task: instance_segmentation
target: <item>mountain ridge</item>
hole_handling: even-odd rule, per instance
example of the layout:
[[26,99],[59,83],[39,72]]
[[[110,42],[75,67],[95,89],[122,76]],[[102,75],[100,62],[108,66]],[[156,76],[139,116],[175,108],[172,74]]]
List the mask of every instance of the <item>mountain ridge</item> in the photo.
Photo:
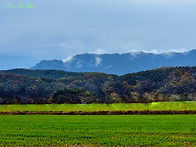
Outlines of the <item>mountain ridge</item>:
[[170,52],[158,53],[158,54],[141,51],[120,54],[116,53],[112,54],[96,54],[88,53],[75,55],[64,62],[61,60],[53,59],[55,60],[43,60],[30,69],[51,69],[68,71],[75,72],[102,72],[110,74],[123,75],[128,73],[132,73],[146,70],[150,70],[156,68],[160,68],[164,66],[172,67],[179,66],[196,66],[196,62],[194,62],[196,58],[196,49],[195,49],[185,52]]

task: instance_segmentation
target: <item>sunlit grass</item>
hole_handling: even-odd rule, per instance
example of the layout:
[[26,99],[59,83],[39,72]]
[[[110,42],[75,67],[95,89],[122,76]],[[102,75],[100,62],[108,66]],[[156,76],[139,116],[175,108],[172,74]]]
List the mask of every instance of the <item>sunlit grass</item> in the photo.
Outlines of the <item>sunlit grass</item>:
[[138,110],[196,110],[196,102],[194,101],[187,101],[183,102],[155,102],[146,104],[142,103],[127,103],[107,104],[50,104],[38,105],[34,104],[28,105],[0,105],[0,111],[66,111],[64,112],[73,111],[119,111]]

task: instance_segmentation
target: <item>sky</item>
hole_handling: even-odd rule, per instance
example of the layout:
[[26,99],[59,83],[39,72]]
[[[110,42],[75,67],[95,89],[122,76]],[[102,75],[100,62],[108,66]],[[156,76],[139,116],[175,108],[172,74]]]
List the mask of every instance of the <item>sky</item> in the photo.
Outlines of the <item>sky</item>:
[[[99,54],[106,53],[125,53],[133,51],[143,51],[159,53],[162,52],[177,51],[181,52],[191,50],[196,48],[196,0],[1,0],[0,5],[0,69],[21,68],[30,68],[42,60],[49,60],[56,59],[65,60],[77,54],[88,53],[95,53]],[[28,8],[29,4],[35,8]],[[11,6],[15,6],[15,8],[8,8]],[[22,4],[25,8],[20,8]]]

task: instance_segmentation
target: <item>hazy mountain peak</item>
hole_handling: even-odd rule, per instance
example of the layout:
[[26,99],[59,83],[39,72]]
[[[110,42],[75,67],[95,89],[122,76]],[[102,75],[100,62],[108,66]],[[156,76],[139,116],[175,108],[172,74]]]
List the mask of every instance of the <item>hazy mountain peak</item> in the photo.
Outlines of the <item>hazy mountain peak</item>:
[[196,66],[196,61],[195,63],[196,55],[196,50],[190,50],[192,51],[184,52],[173,52],[155,53],[140,51],[136,52],[132,52],[121,54],[116,53],[114,54],[95,54],[89,53],[76,55],[72,57],[69,57],[62,61],[63,60],[44,60],[32,67],[32,69],[56,69],[68,71],[79,72],[103,72],[107,73],[120,75],[128,73],[136,72],[146,70],[148,70],[165,66]]

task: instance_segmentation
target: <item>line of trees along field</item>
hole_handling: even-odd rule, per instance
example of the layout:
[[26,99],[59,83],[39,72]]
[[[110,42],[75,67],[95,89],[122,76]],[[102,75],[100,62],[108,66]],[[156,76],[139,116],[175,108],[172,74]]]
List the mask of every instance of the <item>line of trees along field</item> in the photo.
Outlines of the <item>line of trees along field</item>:
[[143,102],[145,103],[157,101],[196,101],[196,67],[163,67],[163,68],[127,74],[122,76],[93,72],[95,73],[78,73],[53,70],[39,70],[17,69],[0,71],[0,104],[34,104],[57,103],[139,103]]

